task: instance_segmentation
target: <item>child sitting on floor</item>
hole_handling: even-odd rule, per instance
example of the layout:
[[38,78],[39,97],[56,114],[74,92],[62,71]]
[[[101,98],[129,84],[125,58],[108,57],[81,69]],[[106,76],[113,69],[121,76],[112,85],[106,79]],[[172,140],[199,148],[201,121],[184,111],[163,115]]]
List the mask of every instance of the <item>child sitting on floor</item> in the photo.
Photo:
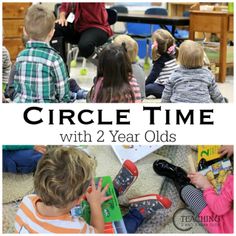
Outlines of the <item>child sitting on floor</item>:
[[141,103],[141,95],[139,86],[136,80],[133,76],[131,63],[127,54],[126,49],[122,46],[113,45],[111,44],[106,47],[101,53],[98,60],[97,75],[95,79],[95,84],[91,90],[90,94],[90,98],[92,102],[97,103]]
[[208,181],[207,177],[202,175],[199,173],[191,173],[187,174],[182,168],[174,165],[163,160],[159,160],[154,162],[153,167],[155,172],[159,175],[168,177],[173,180],[181,198],[198,217],[200,221],[209,233],[233,233],[234,215],[233,207],[234,195],[234,183],[233,175],[229,174],[223,184],[220,194],[216,193],[214,189],[212,184]]
[[120,47],[123,43],[127,51],[127,53],[132,64],[132,67],[133,75],[139,85],[141,94],[141,99],[143,100],[145,97],[145,74],[143,69],[140,64],[137,63],[138,48],[138,44],[137,43],[134,39],[127,35],[118,35],[114,40],[114,44],[120,45]]
[[[81,88],[74,79],[69,79],[69,83],[70,97],[70,101],[73,102],[78,99],[85,99],[88,93],[88,91],[84,89]],[[11,70],[7,87],[6,92],[7,96],[13,101],[16,94],[14,83],[14,79],[16,72],[16,63],[12,66]],[[22,42],[25,47],[26,47],[26,45],[29,40],[29,38],[23,30],[22,38]]]
[[14,77],[14,84],[16,92],[16,96],[14,98],[14,102],[23,103],[29,103],[34,102],[41,103],[64,102],[70,102],[67,70],[62,59],[54,49],[48,45],[54,33],[55,18],[53,13],[39,4],[33,4],[27,11],[25,18],[25,31],[29,38],[25,48],[18,56],[16,60],[16,73]]
[[163,92],[162,99],[162,103],[175,103],[179,102],[184,103],[225,103],[225,99],[221,94],[218,88],[213,75],[204,65],[204,54],[203,47],[199,44],[195,42],[190,40],[185,40],[181,45],[179,49],[179,54],[178,58],[180,65],[171,76],[170,80],[167,83]]
[[[18,233],[104,233],[104,222],[102,212],[101,204],[112,197],[106,196],[107,186],[103,189],[101,188],[102,184],[101,179],[96,187],[93,180],[93,175],[95,168],[95,160],[79,149],[74,147],[51,147],[39,161],[34,177],[34,184],[35,194],[29,195],[24,197],[16,215],[15,228]],[[145,218],[149,217],[159,209],[164,208],[168,208],[171,204],[170,200],[159,195],[154,194],[139,197],[135,199],[130,199],[130,206],[128,214],[124,216],[124,221],[128,232],[132,233],[136,231],[138,226],[142,223]],[[138,173],[136,167],[131,162],[125,162],[114,180],[114,186],[118,195],[124,194],[137,177]],[[71,209],[84,199],[85,196],[91,208],[91,221],[89,226],[81,217],[78,218],[71,215]]]
[[146,80],[146,87],[145,85],[146,97],[152,95],[157,98],[161,98],[162,93],[169,78],[173,71],[177,68],[176,57],[176,51],[175,40],[171,34],[167,30],[159,29],[153,33],[152,38],[153,42],[152,51],[153,66],[151,71],[149,75]]

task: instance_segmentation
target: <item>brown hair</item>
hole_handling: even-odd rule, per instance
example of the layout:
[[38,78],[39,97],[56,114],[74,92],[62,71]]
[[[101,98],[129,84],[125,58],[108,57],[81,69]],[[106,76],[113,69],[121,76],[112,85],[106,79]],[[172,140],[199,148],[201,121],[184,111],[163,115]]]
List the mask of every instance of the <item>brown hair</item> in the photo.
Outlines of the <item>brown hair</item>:
[[[131,86],[129,82],[132,77],[132,67],[131,62],[124,47],[112,44],[110,44],[103,50],[99,56],[98,64],[97,69],[97,79],[93,88],[91,92],[91,100],[96,103],[125,103],[131,100],[134,104],[135,100],[134,93]],[[98,86],[101,78],[103,78],[102,85]],[[100,92],[95,96],[97,88]]]
[[121,35],[117,36],[114,40],[114,44],[118,45],[122,45],[123,42],[125,45],[125,47],[127,51],[127,53],[132,63],[135,62],[136,62],[136,58],[138,54],[138,43],[131,37],[127,35]]
[[38,41],[44,41],[47,37],[50,32],[54,27],[55,23],[55,17],[53,13],[53,12],[42,6],[38,4],[35,4],[30,7],[29,7],[25,16],[25,20],[24,22],[25,26],[25,30],[31,40],[32,39]]
[[84,194],[88,187],[95,170],[95,160],[91,158],[88,154],[79,149],[75,147],[60,147],[56,146],[58,147],[48,149],[44,156],[40,160],[38,163],[34,178],[34,184],[35,192],[40,198],[44,204],[50,206],[54,206],[58,208],[64,208]]
[[199,68],[203,66],[204,64],[204,52],[203,48],[200,44],[195,42],[191,40],[186,40],[180,45],[178,58],[179,62],[183,67],[188,68]]
[[175,40],[173,36],[166,30],[162,29],[158,29],[153,33],[152,38],[153,42],[156,41],[158,45],[158,46],[156,49],[155,46],[152,50],[152,58],[155,62],[159,57],[161,55],[162,55],[167,52],[170,47],[175,44]]

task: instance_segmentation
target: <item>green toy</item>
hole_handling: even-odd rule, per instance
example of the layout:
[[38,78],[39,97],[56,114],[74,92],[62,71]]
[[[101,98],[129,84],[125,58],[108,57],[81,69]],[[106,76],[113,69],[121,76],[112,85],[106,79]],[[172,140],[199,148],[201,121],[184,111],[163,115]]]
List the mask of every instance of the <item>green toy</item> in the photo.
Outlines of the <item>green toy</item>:
[[[101,177],[103,181],[102,182],[102,188],[104,188],[109,183],[109,187],[107,191],[107,196],[111,196],[113,197],[102,204],[102,210],[104,218],[104,223],[118,221],[122,220],[122,216],[119,205],[118,201],[113,184],[110,176],[103,176],[105,177]],[[90,224],[90,216],[91,212],[90,211],[90,207],[87,201],[83,200],[81,204],[72,209],[71,212],[72,216],[79,216],[83,217],[86,222]],[[95,184],[97,185],[100,178],[96,176],[95,180]]]

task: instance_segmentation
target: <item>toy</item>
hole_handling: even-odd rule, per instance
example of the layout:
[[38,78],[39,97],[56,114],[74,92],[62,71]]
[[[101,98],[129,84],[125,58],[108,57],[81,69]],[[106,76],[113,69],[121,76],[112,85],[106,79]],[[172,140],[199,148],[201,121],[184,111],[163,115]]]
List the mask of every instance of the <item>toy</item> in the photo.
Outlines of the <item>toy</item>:
[[[111,222],[118,221],[122,219],[122,217],[118,201],[113,184],[110,176],[105,176],[101,178],[103,179],[102,183],[102,187],[105,187],[109,183],[109,187],[107,191],[107,196],[108,196],[112,195],[112,199],[107,200],[107,201],[102,204],[102,209],[105,223],[106,222]],[[88,224],[90,221],[90,207],[87,201],[83,200],[81,204],[72,209],[71,212],[72,216],[82,216]],[[96,177],[95,180],[95,184],[97,185],[100,178]]]

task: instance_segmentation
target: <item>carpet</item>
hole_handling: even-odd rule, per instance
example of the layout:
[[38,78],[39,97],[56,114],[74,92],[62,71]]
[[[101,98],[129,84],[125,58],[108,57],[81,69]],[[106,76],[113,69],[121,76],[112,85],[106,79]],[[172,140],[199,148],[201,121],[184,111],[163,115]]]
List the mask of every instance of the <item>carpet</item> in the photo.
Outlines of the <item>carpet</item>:
[[8,203],[16,201],[22,199],[24,196],[33,192],[33,174],[17,174],[7,173],[3,173],[3,203]]

